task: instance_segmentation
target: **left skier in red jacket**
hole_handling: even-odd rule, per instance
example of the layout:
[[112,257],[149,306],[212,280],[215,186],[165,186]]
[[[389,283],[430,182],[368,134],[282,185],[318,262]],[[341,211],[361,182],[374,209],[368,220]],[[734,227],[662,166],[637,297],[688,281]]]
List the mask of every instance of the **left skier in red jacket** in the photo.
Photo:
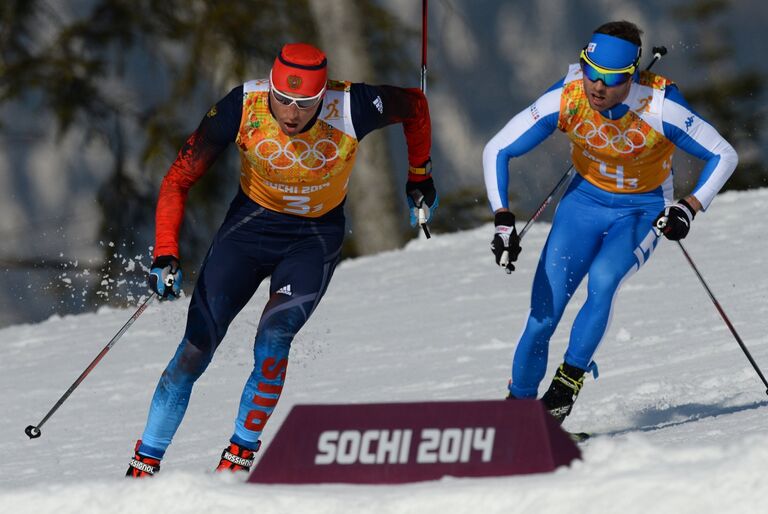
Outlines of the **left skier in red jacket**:
[[178,236],[188,191],[232,141],[237,145],[241,158],[240,187],[201,267],[189,307],[185,333],[176,352],[160,378],[151,403],[146,427],[137,445],[126,475],[138,477],[154,474],[184,416],[195,380],[202,375],[232,321],[266,277],[270,277],[270,296],[259,321],[254,346],[255,367],[246,381],[230,443],[224,450],[217,470],[248,470],[259,447],[261,433],[277,403],[284,384],[291,342],[319,303],[339,262],[345,224],[343,205],[359,142],[370,131],[395,123],[403,123],[410,165],[406,190],[412,226],[416,224],[420,207],[428,221],[439,203],[431,175],[431,123],[426,98],[420,90],[328,80],[326,54],[309,44],[285,44],[274,62],[269,78],[251,81],[235,88],[206,114],[196,131],[190,136],[162,182],[157,208],[155,258],[149,277],[150,287],[163,299],[179,296],[181,278]]

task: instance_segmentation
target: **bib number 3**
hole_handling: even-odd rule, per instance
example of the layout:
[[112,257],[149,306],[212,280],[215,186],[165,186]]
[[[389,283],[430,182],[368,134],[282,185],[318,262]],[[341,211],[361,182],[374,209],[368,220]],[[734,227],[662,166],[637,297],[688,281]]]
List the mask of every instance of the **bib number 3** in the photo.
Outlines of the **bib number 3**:
[[315,205],[310,205],[310,196],[289,195],[287,196],[283,196],[283,200],[285,204],[282,211],[294,214],[303,215],[321,211],[323,207],[322,203]]

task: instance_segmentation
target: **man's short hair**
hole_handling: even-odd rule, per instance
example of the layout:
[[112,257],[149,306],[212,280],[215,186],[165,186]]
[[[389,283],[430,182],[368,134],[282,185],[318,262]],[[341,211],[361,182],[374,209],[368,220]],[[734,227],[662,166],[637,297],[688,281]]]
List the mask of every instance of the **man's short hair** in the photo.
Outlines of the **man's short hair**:
[[643,31],[638,26],[631,22],[623,20],[621,21],[614,21],[606,23],[597,28],[593,33],[600,33],[620,38],[630,42],[638,46],[642,46],[641,37]]

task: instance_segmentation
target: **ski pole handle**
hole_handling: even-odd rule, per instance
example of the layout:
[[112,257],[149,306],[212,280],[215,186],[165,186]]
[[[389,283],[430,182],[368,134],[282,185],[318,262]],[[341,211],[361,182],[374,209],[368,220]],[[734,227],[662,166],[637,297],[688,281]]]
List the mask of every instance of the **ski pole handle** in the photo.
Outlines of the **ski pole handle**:
[[416,217],[419,225],[423,231],[427,239],[432,238],[427,223],[427,217],[424,205],[424,195],[418,190],[412,190],[409,194],[414,206],[417,210]]
[[509,252],[506,250],[504,250],[501,256],[499,261],[499,265],[504,268],[507,274],[511,274],[511,270],[507,268],[507,266],[509,262]]
[[652,50],[653,56],[652,60],[646,68],[646,70],[650,70],[651,67],[663,56],[667,54],[667,50],[665,46],[659,46],[657,47],[653,47]]
[[423,207],[419,207],[418,214],[419,224],[422,229],[424,234],[427,239],[431,239],[431,234],[428,227],[426,220],[426,215]]

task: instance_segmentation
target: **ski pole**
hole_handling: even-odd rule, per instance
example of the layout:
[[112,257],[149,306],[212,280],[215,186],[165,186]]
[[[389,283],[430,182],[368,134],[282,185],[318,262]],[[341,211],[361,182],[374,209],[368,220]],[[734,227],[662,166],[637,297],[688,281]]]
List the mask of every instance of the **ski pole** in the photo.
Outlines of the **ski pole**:
[[[532,216],[525,224],[519,235],[519,239],[522,240],[532,224],[539,218],[542,213],[551,202],[563,185],[570,183],[569,179],[573,177],[575,170],[574,166],[570,165],[563,176],[552,191],[539,206]],[[667,50],[665,46],[652,47],[653,56],[652,61],[645,67],[646,71],[650,70],[654,64],[666,54]],[[506,266],[509,259],[507,251],[504,251],[500,259],[500,266]],[[508,275],[511,274],[511,270],[505,268]]]
[[696,266],[693,260],[680,241],[677,242],[683,254],[710,298],[721,317],[741,348],[750,363],[763,383],[766,387],[766,394],[768,394],[768,382],[755,361],[722,307],[708,286],[706,282]]
[[667,54],[667,48],[664,46],[661,46],[652,48],[653,56],[652,61],[646,66],[646,71],[650,70],[655,63],[663,56]]
[[[427,22],[428,0],[422,0],[422,41],[421,64],[421,74],[420,87],[425,96],[427,87],[426,81],[427,71]],[[414,204],[418,210],[418,223],[427,239],[432,238],[427,224],[427,218],[423,205],[424,197],[420,193],[417,197],[413,197]]]
[[426,96],[427,88],[426,78],[427,74],[427,22],[428,0],[423,0],[422,5],[422,52],[421,61],[421,90]]
[[[543,202],[542,202],[533,215],[525,224],[519,235],[519,239],[522,240],[532,224],[534,223],[549,204],[564,184],[569,184],[575,170],[572,164],[561,178],[556,185]],[[509,253],[505,250],[500,258],[499,266],[503,266],[507,274],[511,274],[511,270],[506,267],[509,262]]]
[[570,183],[570,179],[575,171],[575,169],[572,164],[561,178],[557,184],[542,203],[540,205],[533,215],[524,226],[520,233],[519,238],[521,240],[530,228],[530,227],[538,218],[545,209],[551,202],[555,196],[564,184]]
[[89,365],[75,381],[37,425],[29,425],[25,430],[26,435],[31,439],[37,438],[41,436],[41,428],[80,384],[111,348],[140,316],[148,306],[151,301],[156,297],[156,293],[153,292],[138,308],[132,316]]

